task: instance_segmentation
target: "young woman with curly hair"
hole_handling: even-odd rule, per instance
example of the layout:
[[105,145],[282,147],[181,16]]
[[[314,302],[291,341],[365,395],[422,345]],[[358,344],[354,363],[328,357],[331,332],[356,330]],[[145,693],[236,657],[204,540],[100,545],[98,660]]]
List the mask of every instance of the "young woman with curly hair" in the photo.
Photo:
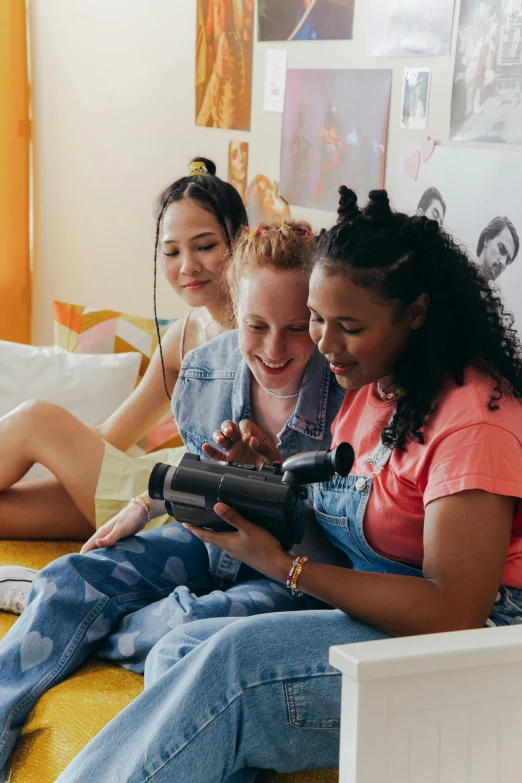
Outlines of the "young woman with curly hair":
[[295,571],[292,558],[268,532],[219,504],[215,510],[240,532],[219,534],[201,530],[191,531],[206,543],[219,543],[229,554],[284,585],[290,572],[290,584],[335,608],[203,621],[174,630],[157,644],[147,660],[145,693],[120,714],[59,778],[60,783],[121,779],[138,783],[189,780],[193,783],[246,783],[255,780],[260,767],[285,771],[336,766],[338,759],[341,677],[328,663],[329,646],[381,638],[519,623],[522,617],[522,406],[522,357],[511,319],[479,270],[435,221],[391,212],[385,191],[371,192],[369,204],[361,211],[352,192],[342,187],[338,224],[320,237],[317,260],[310,281],[311,334],[347,394],[332,429],[334,445],[348,439],[356,451],[353,475],[313,487],[316,517],[329,539],[350,556],[352,568],[301,561]]

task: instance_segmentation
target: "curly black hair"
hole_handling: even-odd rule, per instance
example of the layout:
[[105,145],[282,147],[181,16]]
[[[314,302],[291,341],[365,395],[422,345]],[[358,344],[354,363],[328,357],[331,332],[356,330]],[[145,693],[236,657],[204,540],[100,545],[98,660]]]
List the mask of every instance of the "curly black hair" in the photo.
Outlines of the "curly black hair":
[[395,415],[381,435],[386,445],[403,449],[412,441],[424,442],[422,431],[428,417],[434,412],[445,381],[450,377],[462,387],[466,366],[479,362],[493,379],[489,410],[496,410],[504,392],[522,400],[522,353],[520,341],[513,326],[513,316],[505,311],[503,303],[483,275],[480,269],[437,223],[422,216],[411,216],[391,210],[386,191],[371,191],[366,207],[360,209],[354,192],[344,186],[339,189],[340,197],[337,225],[319,235],[317,263],[333,266],[332,272],[338,273],[339,267],[348,270],[354,283],[377,293],[383,300],[396,299],[406,307],[424,293],[430,298],[425,325],[412,333],[407,347],[395,369],[395,382],[406,392],[398,399]]

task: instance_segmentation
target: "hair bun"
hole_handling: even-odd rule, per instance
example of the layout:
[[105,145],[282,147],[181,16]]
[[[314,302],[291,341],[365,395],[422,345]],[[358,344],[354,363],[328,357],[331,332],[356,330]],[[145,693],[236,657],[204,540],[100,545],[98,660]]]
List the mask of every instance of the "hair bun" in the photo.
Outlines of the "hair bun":
[[369,200],[363,211],[363,214],[365,218],[371,221],[382,221],[391,215],[391,209],[387,191],[383,189],[384,190],[372,190],[369,194]]
[[189,171],[198,163],[203,163],[206,169],[206,172],[200,172],[210,175],[216,175],[216,166],[213,161],[202,156],[195,156],[190,162],[189,167]]
[[352,221],[359,215],[360,211],[357,205],[357,197],[354,191],[350,189],[347,186],[343,185],[339,189],[339,193],[338,218],[337,223],[339,224]]

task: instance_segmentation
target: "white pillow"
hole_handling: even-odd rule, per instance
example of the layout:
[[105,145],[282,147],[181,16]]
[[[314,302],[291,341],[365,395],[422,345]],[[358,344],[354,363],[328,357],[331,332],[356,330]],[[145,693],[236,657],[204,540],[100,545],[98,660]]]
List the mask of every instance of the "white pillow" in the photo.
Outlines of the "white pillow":
[[[88,426],[98,425],[104,422],[134,390],[142,357],[139,352],[112,354],[82,354],[70,353],[58,348],[43,348],[8,342],[0,340],[0,417],[27,400],[38,399],[53,402],[62,406]],[[50,474],[36,465],[27,478],[34,478]]]
[[54,348],[42,348],[4,341],[0,341],[0,416],[4,415],[23,402],[34,398],[52,402],[64,407],[88,426],[98,425],[104,422],[132,392],[135,387],[142,356],[138,352],[113,354],[77,354]]

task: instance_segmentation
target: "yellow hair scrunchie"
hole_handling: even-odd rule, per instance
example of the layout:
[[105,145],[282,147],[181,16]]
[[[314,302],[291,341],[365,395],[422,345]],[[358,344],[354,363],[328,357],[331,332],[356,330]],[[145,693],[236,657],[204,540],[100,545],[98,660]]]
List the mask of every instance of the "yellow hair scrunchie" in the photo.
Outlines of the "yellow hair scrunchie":
[[208,174],[207,168],[204,162],[200,161],[195,161],[190,165],[189,172],[189,176],[195,176],[203,174]]

